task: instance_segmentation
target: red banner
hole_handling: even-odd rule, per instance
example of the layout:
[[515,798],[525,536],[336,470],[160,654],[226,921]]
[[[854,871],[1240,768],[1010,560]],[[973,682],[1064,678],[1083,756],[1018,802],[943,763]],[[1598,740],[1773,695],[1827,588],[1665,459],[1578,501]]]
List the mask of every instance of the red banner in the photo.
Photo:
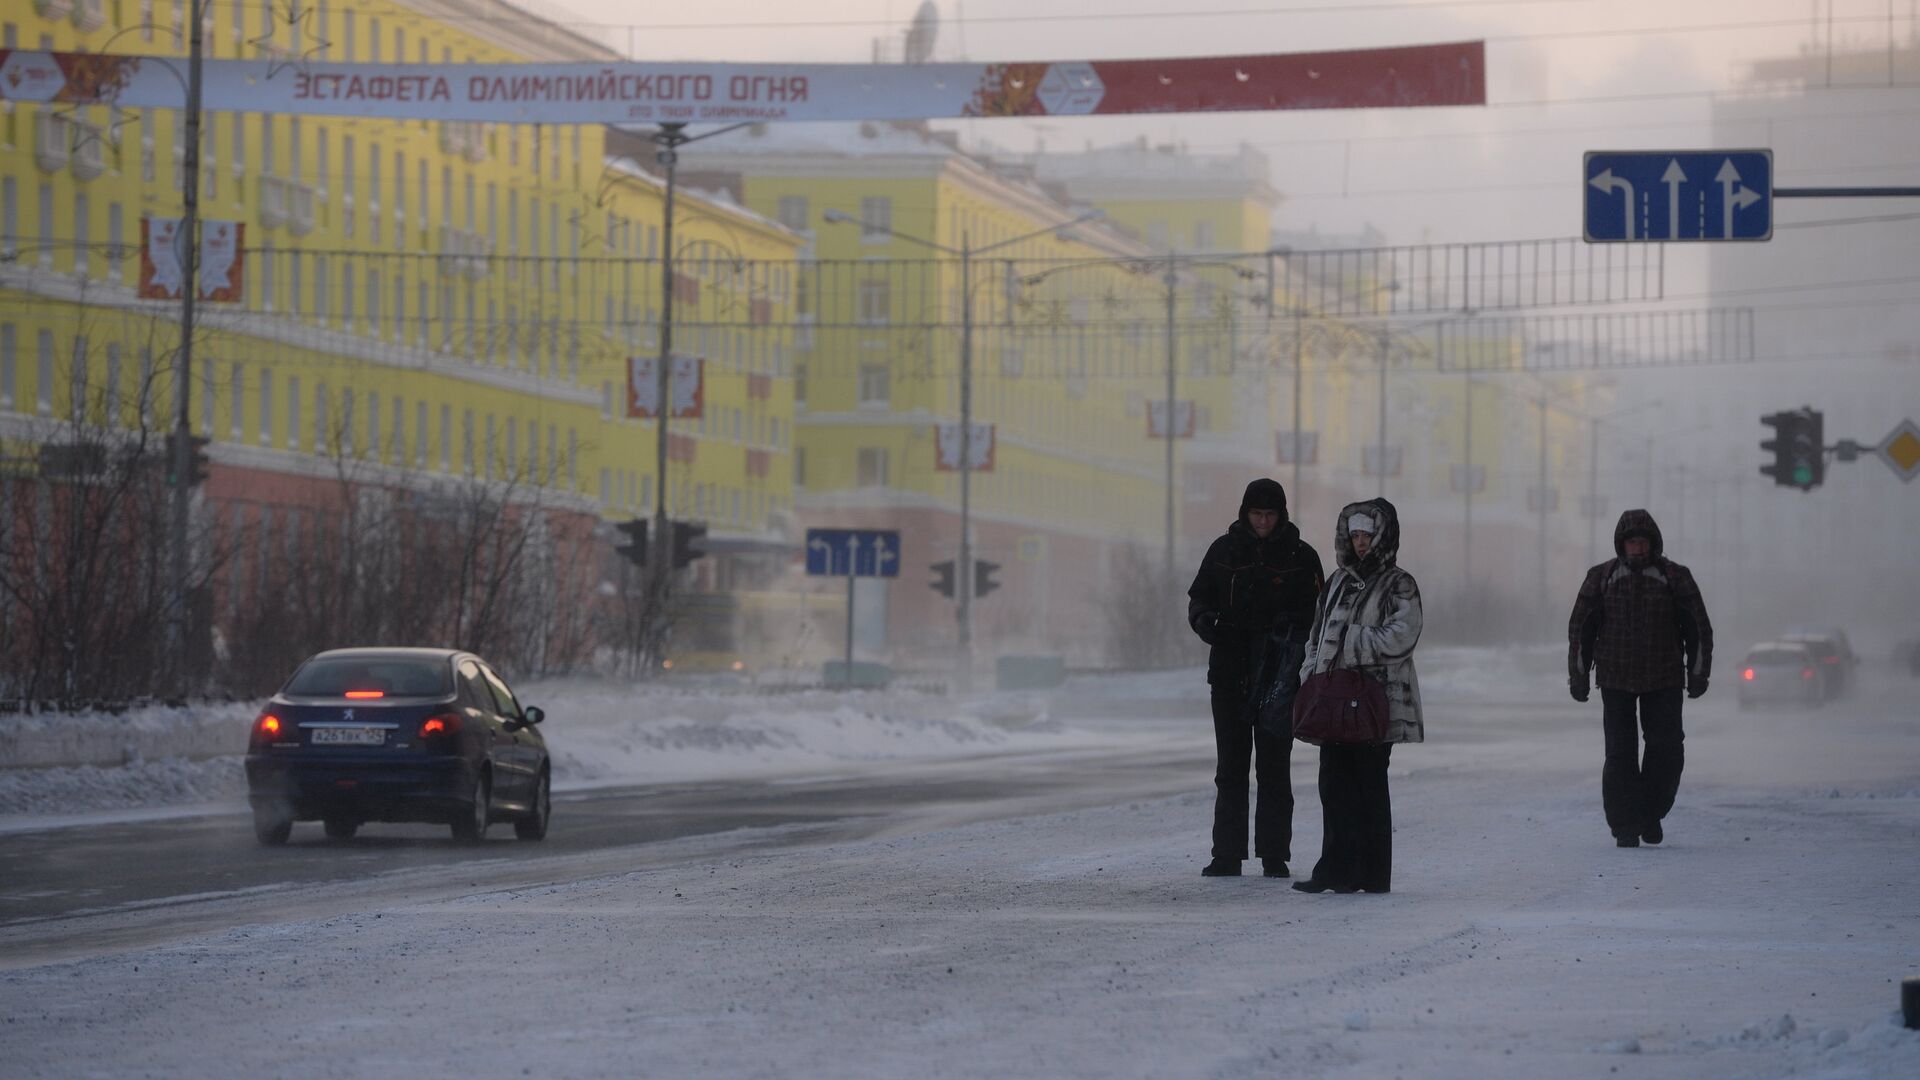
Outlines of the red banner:
[[[223,111],[513,123],[601,123],[888,120],[1485,105],[1485,43],[1472,41],[1391,48],[1221,57],[894,65],[857,64],[555,63],[438,65],[424,64],[334,63],[319,58],[203,61],[204,108]],[[0,50],[0,100],[154,108],[184,108],[184,58],[20,50]]]

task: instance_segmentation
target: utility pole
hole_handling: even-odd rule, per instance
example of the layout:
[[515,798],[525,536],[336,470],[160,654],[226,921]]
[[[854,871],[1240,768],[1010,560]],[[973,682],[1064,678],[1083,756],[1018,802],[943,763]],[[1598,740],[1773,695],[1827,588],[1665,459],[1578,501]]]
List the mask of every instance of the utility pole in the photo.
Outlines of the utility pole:
[[1539,434],[1538,443],[1537,542],[1538,575],[1537,590],[1538,603],[1545,605],[1549,585],[1547,532],[1548,510],[1548,401],[1544,393],[1537,401]]
[[1466,587],[1471,590],[1473,586],[1472,567],[1472,554],[1473,532],[1472,517],[1474,482],[1472,447],[1473,421],[1473,385],[1471,361],[1463,372],[1464,388],[1463,455],[1465,462],[1463,469],[1464,512],[1463,529],[1462,577]]
[[204,0],[197,0],[189,5],[189,64],[184,138],[183,185],[183,221],[175,240],[183,275],[180,339],[177,354],[174,433],[170,450],[174,480],[171,528],[171,587],[169,629],[176,674],[184,691],[188,674],[188,549],[191,490],[188,480],[192,455],[190,409],[192,394],[192,353],[198,284],[198,217],[203,68]]
[[958,646],[957,675],[960,693],[971,693],[973,672],[972,605],[974,594],[974,564],[971,531],[971,460],[973,397],[973,328],[971,278],[972,251],[969,232],[962,232],[960,253],[961,277],[961,352],[959,398],[960,425],[959,442],[960,532],[957,574],[958,604]]
[[1598,489],[1598,465],[1600,445],[1600,430],[1601,420],[1597,417],[1591,417],[1590,422],[1589,476],[1587,513],[1589,520],[1588,551],[1586,565],[1591,566],[1596,565],[1597,551],[1597,540],[1600,517]]
[[1292,422],[1291,445],[1293,497],[1296,501],[1295,520],[1300,519],[1303,444],[1302,440],[1303,408],[1302,403],[1303,387],[1304,339],[1305,313],[1304,308],[1295,308],[1294,353],[1292,379]]
[[668,513],[669,420],[672,412],[670,385],[675,294],[674,266],[675,251],[673,238],[678,148],[689,140],[682,122],[663,122],[653,140],[660,148],[656,159],[664,168],[660,342],[655,374],[656,388],[656,475],[653,523],[654,547],[651,559],[649,616],[654,625],[648,635],[662,625],[674,555]]
[[1384,323],[1378,333],[1378,416],[1376,444],[1377,497],[1384,498],[1387,473],[1386,465],[1387,435],[1387,387],[1390,346],[1390,334]]
[[1166,284],[1166,331],[1165,504],[1165,545],[1163,572],[1164,587],[1170,593],[1166,599],[1170,603],[1175,580],[1176,507],[1175,502],[1175,438],[1176,374],[1177,256],[1170,249],[1167,261]]

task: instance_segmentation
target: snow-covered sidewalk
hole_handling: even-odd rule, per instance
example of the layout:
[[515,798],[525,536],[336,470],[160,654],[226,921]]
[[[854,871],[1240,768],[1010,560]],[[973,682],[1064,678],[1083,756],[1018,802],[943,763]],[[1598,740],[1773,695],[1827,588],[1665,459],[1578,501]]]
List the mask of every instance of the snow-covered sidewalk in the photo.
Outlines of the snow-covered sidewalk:
[[[248,926],[172,946],[0,974],[0,1056],[11,1075],[144,1074],[217,1078],[272,1075],[669,1076],[930,1076],[1909,1077],[1920,1075],[1920,1036],[1893,1021],[1900,977],[1919,973],[1920,725],[1889,691],[1846,709],[1748,715],[1710,697],[1689,711],[1689,773],[1661,848],[1614,849],[1598,814],[1598,707],[1438,705],[1428,718],[1433,742],[1395,752],[1396,890],[1388,896],[1306,896],[1268,879],[1201,880],[1210,798],[1205,776],[1184,796],[844,844],[729,856],[713,839],[683,841],[684,860],[666,868],[300,922]],[[1296,868],[1310,866],[1319,844],[1310,749],[1295,754]]]

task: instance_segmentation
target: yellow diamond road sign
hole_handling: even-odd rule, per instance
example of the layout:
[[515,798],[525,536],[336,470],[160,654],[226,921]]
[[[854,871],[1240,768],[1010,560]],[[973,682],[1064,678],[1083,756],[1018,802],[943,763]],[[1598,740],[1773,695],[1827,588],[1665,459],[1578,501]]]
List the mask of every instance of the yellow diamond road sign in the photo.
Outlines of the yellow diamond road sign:
[[1896,428],[1877,449],[1877,453],[1904,482],[1911,482],[1920,472],[1920,428],[1910,418]]

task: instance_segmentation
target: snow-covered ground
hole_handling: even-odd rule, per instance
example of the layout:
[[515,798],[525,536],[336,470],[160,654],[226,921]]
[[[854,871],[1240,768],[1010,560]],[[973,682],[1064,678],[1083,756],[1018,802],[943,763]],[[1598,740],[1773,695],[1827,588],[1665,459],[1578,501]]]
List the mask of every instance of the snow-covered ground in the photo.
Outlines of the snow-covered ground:
[[[1616,850],[1599,816],[1599,706],[1567,702],[1562,682],[1528,657],[1423,652],[1430,742],[1394,752],[1395,892],[1387,896],[1305,896],[1272,879],[1199,879],[1212,797],[1204,775],[1189,794],[847,843],[756,848],[740,833],[674,842],[679,857],[646,871],[362,910],[340,917],[250,924],[176,944],[0,973],[0,1057],[9,1075],[835,1076],[1852,1077],[1920,1077],[1920,1034],[1898,1025],[1898,980],[1920,973],[1920,726],[1907,680],[1875,670],[1852,701],[1814,711],[1736,712],[1726,683],[1688,709],[1688,773],[1663,847]],[[1140,676],[1103,719],[1083,685],[1071,718],[1021,736],[1013,720],[930,712],[888,722],[917,750],[994,739],[1208,738],[1180,676]],[[763,733],[714,739],[719,748],[780,762],[875,760],[852,709],[708,703],[674,710],[685,724]],[[1295,749],[1296,869],[1310,866],[1319,844],[1311,749]],[[667,722],[590,724],[608,753],[693,745]]]

